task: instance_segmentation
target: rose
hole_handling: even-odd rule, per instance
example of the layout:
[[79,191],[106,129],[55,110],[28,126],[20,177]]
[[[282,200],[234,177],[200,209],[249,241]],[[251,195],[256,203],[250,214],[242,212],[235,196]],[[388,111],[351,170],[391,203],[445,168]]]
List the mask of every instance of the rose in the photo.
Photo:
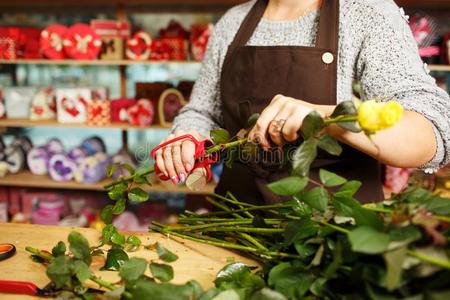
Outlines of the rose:
[[396,101],[382,102],[378,102],[375,100],[369,100],[361,103],[358,107],[358,121],[362,129],[368,134],[372,134],[380,130],[389,128],[396,124],[401,118],[403,114],[403,109],[401,105]]

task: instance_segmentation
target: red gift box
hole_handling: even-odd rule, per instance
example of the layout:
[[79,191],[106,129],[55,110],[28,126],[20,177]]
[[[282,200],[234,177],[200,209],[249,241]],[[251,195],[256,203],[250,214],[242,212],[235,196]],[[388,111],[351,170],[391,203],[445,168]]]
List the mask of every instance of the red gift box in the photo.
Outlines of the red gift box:
[[40,41],[40,46],[45,57],[52,59],[63,59],[67,56],[65,55],[63,41],[67,33],[68,28],[62,25],[56,24],[48,27],[41,32]]
[[199,61],[203,60],[209,38],[212,32],[213,25],[209,23],[207,24],[195,24],[191,26],[191,55],[193,59]]
[[113,99],[115,100],[111,100],[110,107],[111,105],[111,118],[113,122],[127,123],[128,121],[128,112],[127,110],[136,103],[136,99]]
[[134,34],[132,38],[128,39],[126,45],[126,58],[133,60],[146,60],[150,57],[152,50],[152,40],[151,36],[147,32],[139,31]]
[[181,61],[183,60],[187,60],[188,54],[188,44],[187,40],[184,39],[179,37],[167,37],[162,39],[162,41],[167,47],[170,61],[171,60],[177,60]]
[[27,58],[29,59],[36,58],[40,58],[39,50],[40,52],[39,43],[40,29],[34,28],[8,27],[0,27],[0,58],[5,59]]
[[87,104],[87,113],[88,125],[97,126],[102,126],[110,124],[111,120],[110,103],[110,101],[104,100],[93,100]]
[[154,60],[161,61],[168,60],[170,59],[171,47],[166,43],[162,40],[158,39],[159,40],[153,40],[151,48],[150,60]]
[[172,20],[171,20],[166,28],[164,28],[160,29],[159,34],[161,38],[174,37],[180,38],[185,40],[189,39],[189,33],[178,21]]
[[139,99],[136,104],[127,109],[130,124],[137,126],[143,127],[151,125],[153,121],[154,113],[154,109],[153,105],[151,101],[147,99]]
[[101,37],[102,43],[102,47],[99,55],[100,59],[109,60],[119,60],[124,58],[124,40],[129,38],[130,34],[130,26],[129,22],[125,21],[109,20],[91,20],[91,26],[96,34]]
[[63,46],[64,44],[64,50],[70,58],[83,60],[84,59],[96,59],[101,49],[102,42],[100,38],[89,25],[80,23],[78,23],[69,28],[64,39]]

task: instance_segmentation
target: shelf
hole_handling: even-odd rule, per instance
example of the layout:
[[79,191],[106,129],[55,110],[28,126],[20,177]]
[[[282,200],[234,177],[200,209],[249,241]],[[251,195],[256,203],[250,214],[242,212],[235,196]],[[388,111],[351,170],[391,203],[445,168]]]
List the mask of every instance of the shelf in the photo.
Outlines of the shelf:
[[439,71],[450,72],[450,65],[428,65],[428,68],[432,71]]
[[13,60],[0,60],[0,64],[9,65],[55,65],[78,66],[119,66],[142,65],[169,65],[173,64],[180,65],[198,65],[201,63],[197,61],[154,61],[148,60],[144,61],[122,60],[83,60],[65,59],[61,60],[41,59],[17,59]]
[[[53,181],[49,176],[34,175],[28,171],[24,171],[17,174],[7,174],[4,178],[0,178],[0,186],[7,186],[31,188],[69,189],[74,190],[100,191],[104,191],[104,186],[110,182],[108,179],[101,182],[93,184],[82,184],[74,181],[64,182]],[[211,184],[208,184],[204,191],[191,191],[184,187],[180,187],[176,186],[171,183],[158,183],[150,187],[144,189],[150,192],[167,192],[178,193],[201,194],[210,194],[214,192],[215,185]]]
[[112,123],[108,125],[102,126],[92,126],[87,124],[67,123],[59,123],[54,120],[50,120],[34,121],[27,119],[0,119],[0,128],[19,128],[42,127],[65,128],[80,128],[103,129],[116,129],[129,130],[133,129],[137,130],[160,129],[170,129],[159,125],[152,125],[148,127],[143,127],[133,126],[126,123]]

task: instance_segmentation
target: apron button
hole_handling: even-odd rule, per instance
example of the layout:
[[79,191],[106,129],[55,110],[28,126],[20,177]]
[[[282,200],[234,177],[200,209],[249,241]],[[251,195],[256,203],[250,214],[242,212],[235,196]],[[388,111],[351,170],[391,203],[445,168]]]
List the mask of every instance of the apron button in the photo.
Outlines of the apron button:
[[322,60],[325,64],[329,64],[333,63],[334,59],[334,55],[332,53],[328,52],[327,52],[322,55]]

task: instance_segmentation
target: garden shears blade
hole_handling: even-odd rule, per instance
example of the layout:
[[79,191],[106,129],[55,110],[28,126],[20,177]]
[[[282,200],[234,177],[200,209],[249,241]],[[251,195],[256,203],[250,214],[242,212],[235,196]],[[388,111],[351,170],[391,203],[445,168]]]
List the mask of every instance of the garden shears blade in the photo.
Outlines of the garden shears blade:
[[[210,182],[212,178],[211,165],[218,161],[218,153],[216,152],[211,154],[207,152],[207,148],[212,146],[215,144],[210,140],[205,140],[201,141],[197,140],[194,136],[190,134],[186,134],[169,140],[154,148],[150,153],[153,159],[156,159],[156,152],[162,149],[166,149],[176,143],[181,143],[189,141],[195,145],[195,152],[194,156],[195,162],[191,172],[196,169],[203,168],[207,171],[207,182]],[[166,181],[171,179],[160,171],[155,161],[154,169],[156,174],[162,181]]]

